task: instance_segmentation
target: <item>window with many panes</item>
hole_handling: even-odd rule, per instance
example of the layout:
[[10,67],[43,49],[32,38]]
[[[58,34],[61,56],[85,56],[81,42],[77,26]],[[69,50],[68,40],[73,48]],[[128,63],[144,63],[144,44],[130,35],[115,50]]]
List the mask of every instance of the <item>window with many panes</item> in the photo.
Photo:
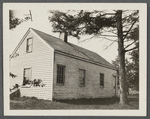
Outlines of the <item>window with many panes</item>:
[[30,38],[26,40],[28,41],[27,42],[26,51],[27,53],[32,52],[32,46],[33,40],[34,39]]
[[81,69],[79,69],[79,86],[85,86],[85,70]]
[[65,77],[65,66],[61,65],[57,65],[57,84],[61,84],[64,85]]
[[104,87],[104,74],[102,73],[100,73],[100,86],[103,87]]
[[29,84],[31,79],[31,68],[24,68],[23,79],[23,85]]

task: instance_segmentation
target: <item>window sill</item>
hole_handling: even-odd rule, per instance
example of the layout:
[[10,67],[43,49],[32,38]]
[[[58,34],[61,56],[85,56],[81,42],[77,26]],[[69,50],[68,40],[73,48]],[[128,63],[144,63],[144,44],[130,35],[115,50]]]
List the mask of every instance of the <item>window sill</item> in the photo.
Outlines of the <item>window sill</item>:
[[23,85],[25,86],[21,86],[21,88],[31,88],[31,85]]
[[31,53],[33,52],[31,50],[30,52],[26,52],[26,54]]
[[85,87],[85,85],[81,85],[78,87]]
[[101,86],[99,87],[103,89],[104,87],[105,86]]
[[64,86],[64,84],[58,83],[56,83],[56,86]]

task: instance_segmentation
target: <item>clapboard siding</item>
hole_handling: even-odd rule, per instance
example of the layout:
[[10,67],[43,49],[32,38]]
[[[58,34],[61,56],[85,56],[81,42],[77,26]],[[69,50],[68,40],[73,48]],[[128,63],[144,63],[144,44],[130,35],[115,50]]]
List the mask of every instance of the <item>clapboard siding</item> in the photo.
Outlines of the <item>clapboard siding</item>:
[[[72,58],[55,53],[54,72],[54,96],[52,96],[56,99],[64,99],[69,98],[67,99],[76,98],[92,98],[107,97],[111,97],[115,95],[114,93],[115,79],[112,75],[115,71],[111,69],[106,68],[86,62],[82,61]],[[56,81],[57,79],[57,64],[61,64],[66,66],[65,75],[65,83],[63,86],[57,85]],[[85,74],[85,85],[84,87],[80,87],[79,84],[79,76],[78,71],[79,69],[83,69],[86,71]],[[103,73],[104,75],[104,88],[100,87],[100,73]]]
[[[20,88],[21,93],[21,97],[22,96],[35,97],[41,99],[45,99],[49,100],[49,99],[45,93],[43,96],[43,92],[48,91],[50,92],[51,90],[50,89],[48,90],[47,88],[43,87],[33,87],[31,88]],[[31,94],[31,92],[32,92],[32,93]]]
[[[17,84],[22,85],[23,81],[23,74],[24,68],[31,68],[32,72],[31,80],[38,79],[42,79],[44,83],[45,84],[46,84],[44,88],[39,87],[23,88],[21,89],[22,93],[22,96],[33,96],[44,99],[52,99],[52,95],[53,77],[53,60],[54,52],[52,48],[44,43],[46,41],[43,41],[31,30],[16,52],[17,53],[20,55],[15,58],[12,58],[10,62],[10,71],[14,74],[18,75],[19,76],[15,78],[10,80],[10,86],[11,86],[17,83]],[[33,38],[33,49],[31,53],[26,53],[26,47],[27,39],[29,38]]]

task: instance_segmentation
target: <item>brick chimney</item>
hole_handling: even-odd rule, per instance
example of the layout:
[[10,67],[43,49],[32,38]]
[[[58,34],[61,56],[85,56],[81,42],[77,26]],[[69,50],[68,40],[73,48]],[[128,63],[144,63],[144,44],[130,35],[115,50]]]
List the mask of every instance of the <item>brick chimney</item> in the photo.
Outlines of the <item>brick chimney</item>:
[[61,32],[59,38],[65,42],[67,43],[68,41],[67,42],[68,38],[68,33],[67,32],[63,32],[62,34]]

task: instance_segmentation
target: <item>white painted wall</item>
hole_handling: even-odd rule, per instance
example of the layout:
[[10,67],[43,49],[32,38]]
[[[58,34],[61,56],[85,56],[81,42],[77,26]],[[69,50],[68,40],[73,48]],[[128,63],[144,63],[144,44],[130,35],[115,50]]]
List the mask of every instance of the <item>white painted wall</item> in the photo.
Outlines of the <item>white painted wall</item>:
[[[23,74],[24,68],[30,68],[30,66],[32,71],[31,76],[31,78],[32,80],[37,79],[42,79],[45,85],[46,86],[42,89],[38,88],[33,88],[33,87],[26,89],[22,89],[22,96],[33,96],[37,91],[37,94],[40,94],[39,98],[47,99],[52,100],[53,76],[53,62],[54,52],[52,48],[47,44],[46,44],[44,40],[41,40],[39,36],[35,35],[37,34],[33,32],[35,31],[30,30],[29,34],[27,36],[23,42],[22,42],[21,46],[17,49],[16,53],[20,54],[16,58],[12,58],[10,61],[10,73],[11,71],[14,75],[15,74],[19,76],[13,79],[10,78],[10,87],[15,84],[18,83],[16,84],[22,85],[23,81]],[[32,38],[31,37],[33,38],[33,49],[31,53],[26,53],[26,43],[28,38]]]

